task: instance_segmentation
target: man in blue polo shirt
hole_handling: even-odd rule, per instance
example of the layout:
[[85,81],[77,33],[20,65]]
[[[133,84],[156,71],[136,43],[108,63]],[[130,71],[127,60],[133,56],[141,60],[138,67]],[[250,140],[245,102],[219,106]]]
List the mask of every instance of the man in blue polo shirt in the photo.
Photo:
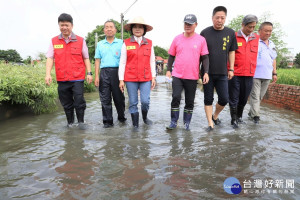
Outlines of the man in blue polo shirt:
[[275,45],[270,39],[272,32],[273,28],[273,24],[270,22],[263,22],[260,26],[258,31],[260,36],[258,49],[257,64],[253,82],[252,90],[250,96],[250,105],[251,107],[248,115],[253,119],[254,123],[259,123],[260,119],[260,103],[264,96],[268,88],[271,78],[274,84],[277,80],[276,65],[276,59],[277,55]]
[[[125,110],[125,99],[124,95],[119,88],[119,81],[118,72],[121,50],[123,42],[122,40],[115,38],[115,35],[117,30],[114,22],[109,20],[104,23],[104,32],[107,38],[98,42],[95,54],[95,86],[98,87],[99,85],[99,91],[102,108],[103,120],[104,128],[108,128],[113,126],[112,103],[112,97],[118,114],[118,120],[121,122],[125,122],[126,120],[124,112]],[[101,68],[100,75],[99,79],[99,69]]]

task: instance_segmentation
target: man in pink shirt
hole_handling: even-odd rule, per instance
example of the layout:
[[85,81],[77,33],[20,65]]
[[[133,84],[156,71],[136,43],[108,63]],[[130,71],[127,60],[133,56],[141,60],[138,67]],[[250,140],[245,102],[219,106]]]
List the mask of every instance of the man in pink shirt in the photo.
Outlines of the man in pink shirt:
[[[203,84],[205,84],[209,81],[208,72],[209,62],[208,55],[208,51],[207,44],[205,38],[200,35],[195,33],[195,29],[197,26],[197,20],[196,16],[192,14],[187,14],[184,19],[184,30],[185,32],[175,37],[173,41],[169,50],[168,67],[166,75],[169,79],[173,76],[172,87],[171,117],[171,122],[167,129],[173,129],[177,127],[177,123],[179,116],[179,109],[181,97],[182,90],[184,89],[185,93],[185,103],[183,119],[185,129],[189,131],[189,127],[191,120],[194,106],[195,92],[196,94],[197,81],[199,78],[199,72],[200,58],[204,67]],[[172,65],[174,63],[174,68],[172,71]],[[176,56],[176,61],[174,62],[175,58]]]

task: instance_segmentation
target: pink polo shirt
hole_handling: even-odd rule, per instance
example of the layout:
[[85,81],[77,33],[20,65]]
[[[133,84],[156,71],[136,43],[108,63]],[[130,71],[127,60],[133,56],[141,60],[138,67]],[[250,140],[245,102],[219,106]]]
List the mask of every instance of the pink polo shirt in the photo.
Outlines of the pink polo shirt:
[[172,76],[183,79],[198,80],[199,78],[199,69],[200,55],[206,55],[210,52],[208,52],[207,44],[205,38],[200,35],[195,33],[193,36],[189,37],[185,37],[183,33],[175,37],[172,43],[168,53],[171,55],[176,57],[175,60],[174,68],[172,72]]

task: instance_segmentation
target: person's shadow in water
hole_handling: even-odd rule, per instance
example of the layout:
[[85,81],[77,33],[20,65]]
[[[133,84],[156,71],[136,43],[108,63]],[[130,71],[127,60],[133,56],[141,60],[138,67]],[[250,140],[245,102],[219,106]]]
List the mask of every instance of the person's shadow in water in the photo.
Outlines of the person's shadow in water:
[[[116,168],[115,173],[108,176],[103,181],[110,182],[110,190],[107,195],[101,197],[108,199],[119,199],[120,196],[131,199],[143,199],[146,192],[143,187],[153,179],[146,169],[148,165],[152,164],[152,160],[149,157],[149,151],[150,147],[146,139],[148,134],[146,130],[142,132],[127,132],[117,138],[111,138],[107,140],[106,144],[103,148],[104,150],[105,160],[111,162],[114,166],[111,165],[111,168]],[[120,168],[120,166],[124,166],[122,170],[117,172],[117,168]]]
[[55,170],[62,175],[58,177],[59,183],[62,191],[60,196],[57,198],[62,199],[75,199],[79,197],[82,198],[86,195],[85,192],[86,187],[93,183],[90,179],[95,173],[92,168],[95,166],[94,157],[89,151],[85,149],[84,138],[83,140],[83,135],[74,133],[74,130],[70,130],[68,133],[62,136],[65,142],[64,148],[65,150],[58,159],[65,163],[59,167],[55,168]]

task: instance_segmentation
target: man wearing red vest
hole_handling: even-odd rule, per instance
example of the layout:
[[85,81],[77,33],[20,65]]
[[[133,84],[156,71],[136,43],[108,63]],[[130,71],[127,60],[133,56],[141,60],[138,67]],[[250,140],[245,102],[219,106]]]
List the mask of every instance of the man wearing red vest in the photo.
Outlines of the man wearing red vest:
[[52,81],[51,72],[55,59],[56,80],[58,83],[58,92],[60,101],[64,109],[67,118],[68,126],[69,128],[74,122],[74,107],[76,111],[76,114],[80,129],[85,129],[84,120],[84,112],[86,107],[86,103],[83,95],[85,75],[87,69],[87,82],[91,83],[93,78],[92,75],[88,51],[85,40],[83,38],[76,35],[72,32],[73,26],[73,20],[71,15],[63,13],[58,18],[58,22],[61,34],[53,38],[47,54],[46,73],[45,81],[47,85],[50,85]]
[[236,35],[238,46],[238,48],[235,53],[234,74],[235,76],[228,82],[229,96],[229,100],[231,119],[231,125],[233,125],[233,128],[238,128],[238,123],[242,123],[242,116],[244,108],[246,104],[252,88],[253,81],[253,77],[255,73],[257,59],[258,45],[259,37],[253,32],[258,21],[257,17],[253,15],[247,15],[243,18],[242,25],[242,29],[237,32]]

